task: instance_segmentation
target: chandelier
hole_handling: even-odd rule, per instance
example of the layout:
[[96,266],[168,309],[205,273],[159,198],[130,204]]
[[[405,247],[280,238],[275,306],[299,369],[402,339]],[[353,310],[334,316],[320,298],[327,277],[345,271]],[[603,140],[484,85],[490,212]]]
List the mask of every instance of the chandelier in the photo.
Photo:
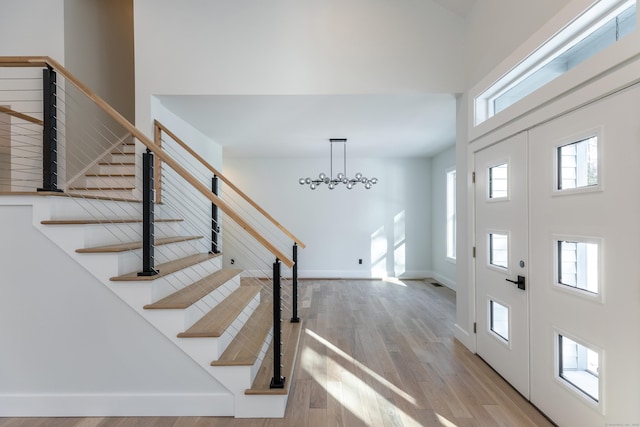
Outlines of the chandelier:
[[[330,143],[330,174],[320,173],[317,179],[305,178],[299,178],[299,185],[309,185],[310,190],[314,190],[319,184],[327,184],[329,189],[333,189],[338,185],[342,183],[349,189],[351,189],[358,183],[362,183],[366,189],[369,189],[379,181],[375,177],[370,179],[364,176],[359,172],[355,174],[354,178],[349,178],[346,173],[346,143],[347,139],[343,138],[335,138],[329,139]],[[335,142],[337,144],[342,143],[343,147],[343,172],[339,172],[334,178],[333,171],[333,146]]]

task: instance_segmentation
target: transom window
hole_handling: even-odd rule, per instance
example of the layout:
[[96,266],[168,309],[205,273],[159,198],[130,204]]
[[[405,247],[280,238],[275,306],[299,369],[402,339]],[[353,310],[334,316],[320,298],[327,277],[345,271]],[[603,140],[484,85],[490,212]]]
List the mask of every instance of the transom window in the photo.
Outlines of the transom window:
[[478,125],[586,60],[636,30],[636,0],[600,0],[575,19],[559,32],[481,94],[475,100],[475,125]]

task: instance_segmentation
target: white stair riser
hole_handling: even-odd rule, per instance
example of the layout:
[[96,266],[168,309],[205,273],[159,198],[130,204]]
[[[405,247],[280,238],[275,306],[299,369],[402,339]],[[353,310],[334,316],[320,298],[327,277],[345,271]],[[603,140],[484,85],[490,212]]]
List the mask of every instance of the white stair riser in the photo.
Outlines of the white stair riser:
[[288,398],[288,395],[246,395],[243,393],[235,396],[235,412],[234,416],[237,418],[280,418],[284,417]]
[[91,196],[104,197],[110,199],[117,199],[134,200],[133,190],[112,190],[108,189],[102,190],[85,190],[69,189],[68,192],[74,195]]
[[110,157],[109,162],[112,163],[135,163],[135,155],[133,154],[112,154],[108,157]]
[[108,165],[99,165],[98,170],[97,168],[97,173],[102,174],[135,174],[136,170],[134,165],[110,164]]
[[114,151],[113,149],[113,153],[128,153],[130,154],[135,153],[135,144],[120,144]]
[[221,268],[221,257],[217,257],[181,270],[153,281],[151,292],[151,301],[155,302],[175,292],[180,289],[201,279],[213,273]]
[[85,186],[88,187],[111,188],[136,187],[136,176],[121,176],[114,174],[113,175],[103,176],[89,176],[85,177]]
[[250,388],[258,372],[263,361],[272,339],[272,330],[267,336],[256,361],[252,366],[211,366],[215,378],[235,394],[243,394],[246,389]]
[[111,219],[120,217],[129,218],[141,218],[142,214],[142,203],[137,203],[113,201],[107,202],[100,200],[60,197],[54,196],[50,198],[50,211],[39,219]]
[[[154,249],[155,266],[172,260],[186,257],[192,255],[203,252],[195,241],[186,241],[157,246]],[[114,276],[124,275],[131,272],[140,271],[142,268],[142,248],[130,251],[117,253],[118,265],[118,271]]]
[[184,310],[185,317],[184,322],[184,328],[185,330],[191,327],[207,313],[227,297],[240,286],[240,280],[239,276],[235,276],[211,292],[189,307]]
[[[125,224],[111,224],[89,225],[85,226],[85,248],[103,246],[124,243],[128,243],[142,240],[142,223],[129,223]],[[174,237],[179,235],[180,229],[180,222],[155,222],[154,235],[156,239],[168,237]]]

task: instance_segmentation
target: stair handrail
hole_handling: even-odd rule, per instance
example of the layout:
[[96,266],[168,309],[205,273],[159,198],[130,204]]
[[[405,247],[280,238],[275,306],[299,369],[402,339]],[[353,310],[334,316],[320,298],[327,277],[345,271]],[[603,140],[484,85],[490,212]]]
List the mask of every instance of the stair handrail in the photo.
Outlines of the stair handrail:
[[31,123],[39,125],[43,125],[44,121],[40,119],[31,116],[11,109],[7,107],[0,105],[0,112],[23,120]]
[[192,149],[182,140],[164,125],[156,119],[154,122],[154,127],[159,129],[164,132],[169,136],[185,150],[210,171],[227,185],[231,189],[235,192],[273,224],[301,248],[303,249],[307,246],[298,238],[286,228],[282,225],[257,203],[242,191],[231,181]]
[[128,120],[57,61],[47,56],[19,56],[15,57],[0,57],[0,64],[6,67],[50,67],[55,70],[87,97],[97,106],[139,140],[147,149],[155,154],[161,160],[169,166],[211,202],[217,206],[279,260],[290,268],[294,266],[293,260],[274,245],[236,212],[232,207],[217,196],[169,155],[161,150],[152,140],[132,124]]

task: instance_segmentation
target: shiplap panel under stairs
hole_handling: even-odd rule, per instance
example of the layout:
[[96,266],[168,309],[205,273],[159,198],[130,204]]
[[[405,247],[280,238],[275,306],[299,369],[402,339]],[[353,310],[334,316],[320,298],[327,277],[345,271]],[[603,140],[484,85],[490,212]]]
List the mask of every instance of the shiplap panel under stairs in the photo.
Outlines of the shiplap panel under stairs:
[[181,219],[165,215],[160,205],[157,210],[156,244],[155,250],[159,274],[152,276],[137,276],[141,267],[141,246],[137,236],[141,235],[142,225],[140,221],[141,203],[133,201],[103,200],[98,197],[59,196],[34,196],[34,225],[170,340],[202,368],[203,374],[212,376],[228,390],[234,401],[233,408],[221,407],[214,415],[244,417],[283,417],[286,406],[289,386],[301,325],[283,321],[283,332],[287,385],[284,390],[270,390],[268,386],[272,370],[265,355],[270,350],[271,338],[272,302],[261,300],[260,285],[246,283],[241,279],[242,271],[222,268],[221,254],[209,254],[201,236],[192,236],[184,233]]

